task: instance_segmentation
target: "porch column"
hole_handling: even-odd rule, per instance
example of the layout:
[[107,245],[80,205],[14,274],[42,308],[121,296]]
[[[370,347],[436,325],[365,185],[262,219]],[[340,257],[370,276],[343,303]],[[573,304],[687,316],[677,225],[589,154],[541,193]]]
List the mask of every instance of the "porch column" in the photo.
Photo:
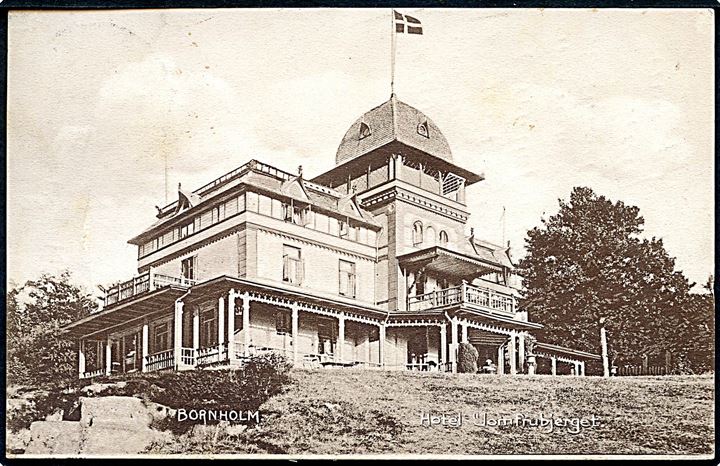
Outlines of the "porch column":
[[579,363],[579,370],[580,368],[579,375],[581,376],[585,376],[585,362],[583,361]]
[[574,374],[575,376],[579,376],[580,374],[580,362],[576,361],[572,364],[574,365]]
[[[440,326],[440,361],[441,365],[443,365],[448,362],[447,357],[447,325],[443,322]],[[444,368],[441,366],[440,370],[444,372]]]
[[199,306],[195,306],[193,310],[192,333],[193,337],[192,338],[193,343],[192,343],[195,355],[196,357],[198,351],[200,347],[200,311]]
[[452,365],[452,372],[455,373],[457,372],[457,359],[458,337],[458,326],[457,317],[453,317],[451,320],[451,334],[450,357],[450,361]]
[[[293,352],[293,361],[296,365],[298,361],[298,349],[299,319],[299,314],[297,302],[293,302],[291,309],[292,314],[291,317],[291,325]],[[343,330],[344,333],[344,327]]]
[[466,323],[462,323],[461,326],[461,342],[464,343],[468,343],[468,326]]
[[338,318],[338,351],[337,350],[339,360],[344,362],[344,354],[345,332],[345,317],[344,313],[341,313]]
[[243,336],[244,355],[247,357],[250,355],[249,348],[251,340],[250,329],[250,297],[247,292],[242,295],[242,314]]
[[175,368],[178,369],[181,363],[181,357],[183,326],[183,311],[184,303],[181,301],[176,301],[175,305],[174,322],[174,331],[173,335],[174,339],[174,360]]
[[379,358],[379,364],[382,369],[385,365],[385,355],[384,351],[385,349],[386,329],[385,325],[381,324],[379,326],[379,337],[378,341],[379,345],[379,352],[378,350]]
[[557,360],[555,356],[552,356],[551,359],[551,373],[553,376],[557,375]]
[[111,375],[112,365],[112,340],[108,336],[105,346],[105,371],[106,375]]
[[142,328],[142,341],[141,345],[142,350],[141,369],[142,372],[147,372],[147,359],[149,351],[149,325],[147,321],[144,321]]
[[500,376],[504,374],[505,360],[504,344],[501,344],[498,349],[497,360],[497,372]]
[[234,289],[231,289],[228,294],[227,319],[227,336],[228,358],[230,360],[234,360],[236,356],[235,349],[235,304],[236,294]]
[[218,319],[218,336],[217,340],[220,351],[222,354],[222,350],[225,340],[225,319],[224,296],[221,295],[218,299],[217,315]]
[[81,379],[86,370],[85,346],[85,339],[78,339],[78,368],[79,376]]
[[517,336],[515,331],[512,331],[510,335],[508,351],[508,355],[510,366],[510,375],[517,375],[517,357],[516,344]]
[[519,362],[518,373],[525,373],[524,367],[525,363],[525,334],[526,333],[522,332],[518,334],[518,358]]

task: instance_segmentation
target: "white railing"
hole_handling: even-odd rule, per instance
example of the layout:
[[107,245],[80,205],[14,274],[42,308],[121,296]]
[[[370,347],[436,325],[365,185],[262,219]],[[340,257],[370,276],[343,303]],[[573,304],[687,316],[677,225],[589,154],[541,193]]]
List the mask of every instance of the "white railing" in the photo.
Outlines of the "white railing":
[[105,375],[105,370],[104,368],[100,368],[92,371],[87,371],[80,375],[81,380],[82,379],[87,379]]
[[188,348],[182,347],[180,354],[180,363],[184,365],[195,366],[195,348]]
[[458,304],[468,305],[471,307],[477,307],[492,311],[497,311],[514,316],[515,312],[515,299],[513,296],[490,289],[468,284],[464,284],[460,286],[439,290],[408,298],[408,311],[412,312]]
[[159,288],[170,285],[178,286],[187,288],[197,284],[197,280],[152,273],[148,271],[126,281],[118,283],[106,291],[104,302],[106,307]]
[[217,345],[208,347],[200,348],[197,351],[196,364],[200,366],[219,363],[227,360],[227,348],[226,344]]
[[146,356],[146,370],[149,372],[172,368],[174,367],[174,349],[159,352]]

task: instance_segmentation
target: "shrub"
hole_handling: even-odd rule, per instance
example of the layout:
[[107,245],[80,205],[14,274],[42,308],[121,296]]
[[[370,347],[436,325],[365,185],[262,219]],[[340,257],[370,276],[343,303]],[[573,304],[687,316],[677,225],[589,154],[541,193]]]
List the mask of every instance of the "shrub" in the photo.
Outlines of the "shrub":
[[479,355],[477,349],[469,343],[460,343],[458,350],[458,372],[465,373],[476,373],[478,369],[477,364]]

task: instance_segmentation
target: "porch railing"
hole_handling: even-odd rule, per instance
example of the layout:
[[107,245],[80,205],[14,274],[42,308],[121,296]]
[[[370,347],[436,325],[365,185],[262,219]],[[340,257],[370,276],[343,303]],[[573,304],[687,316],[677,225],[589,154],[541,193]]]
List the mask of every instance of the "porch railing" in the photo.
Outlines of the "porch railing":
[[196,357],[196,353],[194,348],[190,348],[182,347],[180,353],[180,360],[181,364],[191,366],[195,366]]
[[156,353],[146,356],[146,367],[149,372],[161,370],[171,368],[173,368],[174,364],[174,350],[170,349]]
[[515,299],[513,296],[490,289],[468,284],[458,286],[439,290],[408,298],[408,311],[413,312],[459,304],[467,305],[470,307],[478,307],[485,310],[496,311],[513,316],[515,315]]
[[81,374],[80,378],[83,379],[87,379],[105,375],[105,369],[103,368],[99,368],[101,369],[96,369],[92,371],[87,371],[82,374]]
[[106,307],[112,305],[153,290],[169,285],[173,285],[187,288],[195,285],[198,281],[180,277],[174,277],[162,274],[157,274],[149,271],[125,281],[117,284],[106,291],[104,301]]
[[196,362],[198,366],[201,366],[220,363],[227,360],[227,344],[222,344],[208,347],[198,348],[196,356]]

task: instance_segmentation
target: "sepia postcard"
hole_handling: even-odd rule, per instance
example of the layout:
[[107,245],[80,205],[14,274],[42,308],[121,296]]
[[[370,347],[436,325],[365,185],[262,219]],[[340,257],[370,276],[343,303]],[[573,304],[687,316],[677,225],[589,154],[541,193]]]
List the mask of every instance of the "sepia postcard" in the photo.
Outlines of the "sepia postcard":
[[7,104],[6,461],[28,458],[334,458],[713,459],[715,455],[715,151],[715,10],[708,9],[389,8],[254,8],[11,10],[7,14]]

